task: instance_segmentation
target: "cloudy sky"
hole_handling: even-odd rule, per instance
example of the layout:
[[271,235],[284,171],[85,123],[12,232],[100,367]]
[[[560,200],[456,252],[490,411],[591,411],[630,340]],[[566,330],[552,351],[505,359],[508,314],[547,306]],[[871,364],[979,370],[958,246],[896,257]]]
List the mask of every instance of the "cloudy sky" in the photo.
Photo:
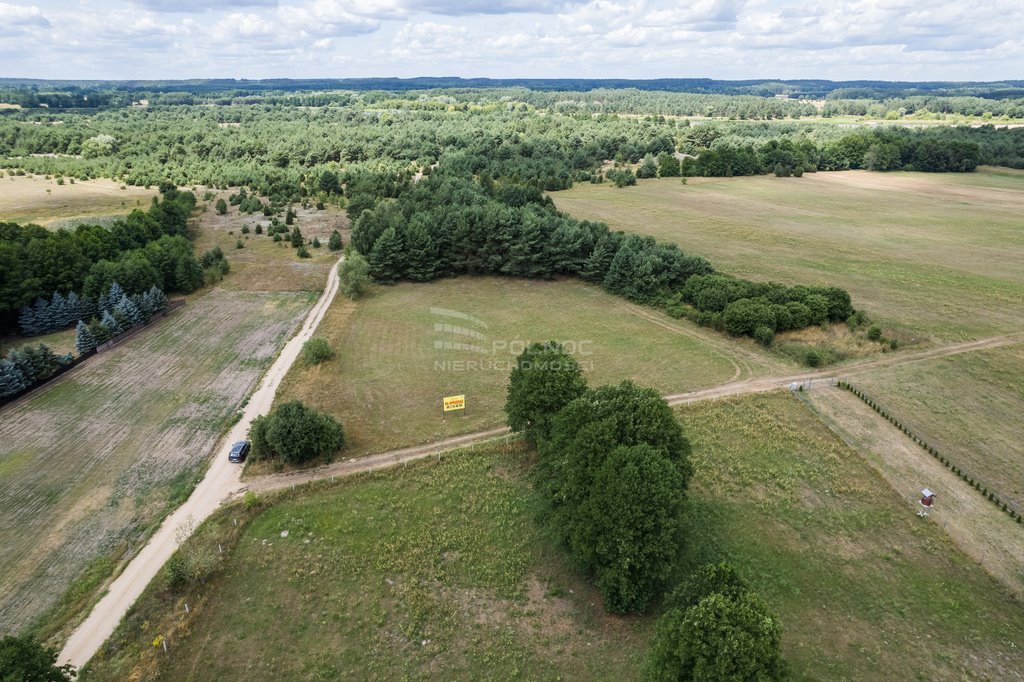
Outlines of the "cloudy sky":
[[103,79],[232,77],[362,77],[366,76],[619,77],[806,78],[908,80],[977,80],[1024,79],[1024,0],[597,0],[584,1],[530,0],[143,0],[0,0],[0,77]]

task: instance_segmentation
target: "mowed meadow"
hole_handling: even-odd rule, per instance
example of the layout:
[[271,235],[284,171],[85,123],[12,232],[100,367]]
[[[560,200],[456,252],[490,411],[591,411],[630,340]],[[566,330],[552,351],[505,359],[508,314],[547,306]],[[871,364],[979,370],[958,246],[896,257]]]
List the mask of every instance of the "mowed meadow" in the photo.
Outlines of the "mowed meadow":
[[[81,679],[308,679],[639,679],[657,613],[618,618],[604,613],[596,590],[536,528],[537,500],[530,485],[532,453],[519,442],[448,453],[442,458],[284,494],[265,506],[226,508],[202,528],[185,550],[224,558],[209,581],[184,588],[171,588],[164,573],[155,580]],[[681,576],[705,561],[729,560],[782,619],[782,649],[793,679],[1008,679],[1022,668],[1019,633],[1024,631],[1024,614],[979,566],[957,551],[940,526],[917,518],[881,477],[791,394],[777,393],[679,407],[677,413],[694,446],[687,541],[678,569]],[[157,637],[167,641],[169,654],[152,645]]]
[[109,179],[77,180],[72,184],[69,179],[65,179],[63,184],[59,184],[56,178],[28,174],[23,176],[0,177],[0,221],[8,221],[22,224],[33,223],[52,228],[62,227],[73,229],[79,223],[104,222],[127,214],[136,208],[144,209],[148,207],[152,197],[157,195],[157,189],[125,185]]
[[[373,287],[369,295],[355,303],[339,296],[316,332],[335,348],[336,358],[315,367],[293,366],[282,385],[277,400],[299,399],[340,419],[349,438],[346,457],[422,443],[503,424],[507,381],[513,364],[526,343],[553,340],[563,342],[583,368],[591,386],[628,380],[668,393],[677,393],[786,370],[786,362],[765,352],[751,340],[731,340],[714,331],[701,329],[627,302],[577,280],[551,282],[496,278],[462,277],[425,284],[404,283],[393,287]],[[442,416],[442,397],[466,394],[466,410]]]
[[46,635],[84,605],[122,557],[130,557],[165,513],[185,499],[204,468],[210,451],[245,398],[316,297],[308,293],[244,293],[216,289],[159,321],[118,347],[101,354],[33,394],[3,408],[0,435],[0,633],[12,633],[33,624],[50,609],[50,615],[39,626]]
[[847,287],[855,304],[906,342],[962,340],[1020,331],[1024,312],[1024,170],[984,168],[969,174],[875,173],[864,171],[810,173],[800,177],[689,178],[685,185],[677,178],[639,181],[638,186],[620,189],[608,184],[577,184],[572,190],[550,194],[559,208],[577,218],[606,221],[613,228],[645,233],[678,244],[685,251],[706,256],[719,271],[758,280]]

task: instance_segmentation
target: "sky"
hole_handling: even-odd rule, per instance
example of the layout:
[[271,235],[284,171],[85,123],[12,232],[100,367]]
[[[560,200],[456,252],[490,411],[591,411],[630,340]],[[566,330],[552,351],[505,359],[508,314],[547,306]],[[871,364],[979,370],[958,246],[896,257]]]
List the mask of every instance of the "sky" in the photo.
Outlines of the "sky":
[[697,0],[673,3],[663,0],[463,0],[221,0],[0,0],[0,77],[91,79],[268,78],[461,76],[466,77],[613,78],[709,77],[722,79],[807,78],[894,80],[1024,80],[1024,0]]

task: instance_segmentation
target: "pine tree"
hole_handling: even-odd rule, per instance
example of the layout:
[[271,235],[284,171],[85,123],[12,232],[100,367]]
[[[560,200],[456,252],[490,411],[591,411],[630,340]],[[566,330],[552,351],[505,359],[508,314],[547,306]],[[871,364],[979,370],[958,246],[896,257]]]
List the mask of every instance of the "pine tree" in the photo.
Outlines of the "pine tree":
[[66,305],[65,314],[62,323],[62,327],[66,327],[84,318],[82,308],[82,299],[73,291],[68,294],[66,301]]
[[403,241],[393,227],[388,227],[380,236],[375,243],[371,252],[369,260],[371,275],[379,282],[385,284],[392,284],[398,281],[403,275],[406,268],[406,258]]
[[103,313],[101,321],[102,325],[108,330],[111,336],[117,336],[123,332],[123,328],[117,320],[111,313],[111,309],[107,309]]
[[328,248],[332,251],[337,251],[341,250],[343,245],[342,240],[342,236],[338,230],[334,230],[331,234],[328,243]]
[[26,336],[32,336],[38,334],[38,327],[37,308],[42,299],[38,299],[35,306],[31,305],[27,305],[22,308],[19,318],[19,324],[23,334]]
[[97,340],[83,320],[79,320],[76,329],[76,349],[80,356],[93,351],[99,345]]
[[611,244],[607,238],[602,238],[595,247],[581,269],[580,275],[583,279],[593,282],[603,282],[614,257]]
[[290,240],[291,246],[297,248],[303,246],[304,242],[302,234],[298,226],[295,226],[292,231],[290,236]]
[[167,299],[165,293],[160,289],[154,285],[150,289],[147,293],[152,297],[154,308],[154,313],[162,311],[167,307]]
[[49,307],[49,321],[50,325],[47,332],[62,328],[67,325],[64,321],[67,315],[67,301],[59,292],[55,291],[52,296]]
[[0,398],[6,397],[17,393],[25,389],[29,385],[20,369],[9,359],[0,359]]
[[434,279],[437,259],[437,250],[428,232],[420,225],[413,224],[407,232],[407,240],[408,262],[407,274],[410,280],[424,282]]
[[125,294],[125,293],[121,286],[116,282],[114,282],[103,296],[100,297],[99,305],[100,311],[107,311],[112,309],[121,299]]
[[125,328],[130,328],[138,326],[144,323],[143,315],[136,304],[129,296],[125,295],[117,304],[114,310],[115,314],[119,313],[126,321]]

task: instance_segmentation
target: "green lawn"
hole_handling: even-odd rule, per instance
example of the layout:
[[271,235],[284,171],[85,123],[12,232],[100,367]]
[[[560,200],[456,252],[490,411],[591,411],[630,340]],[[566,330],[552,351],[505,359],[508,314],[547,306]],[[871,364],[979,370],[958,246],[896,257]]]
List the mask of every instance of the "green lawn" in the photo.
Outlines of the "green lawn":
[[[374,287],[371,295],[355,304],[339,296],[317,332],[328,339],[338,354],[334,360],[313,368],[292,367],[278,395],[278,402],[297,397],[340,418],[350,439],[348,454],[358,455],[432,440],[502,424],[506,387],[511,367],[526,342],[556,339],[575,352],[592,385],[631,379],[664,392],[680,392],[720,384],[736,378],[778,371],[783,362],[765,353],[750,340],[734,340],[643,308],[672,329],[635,314],[625,301],[579,281],[543,282],[512,279],[463,277],[424,284],[405,283],[394,287]],[[467,410],[442,419],[442,397],[466,394]]]
[[[427,463],[351,479],[317,492],[289,497],[256,516],[230,551],[224,570],[207,586],[189,595],[173,596],[159,577],[82,680],[120,680],[138,676],[168,680],[335,679],[635,679],[650,633],[650,620],[606,618],[592,589],[565,568],[559,553],[548,549],[532,523],[533,498],[525,478],[525,451],[514,444],[447,456],[440,464]],[[247,512],[226,510],[200,535],[199,542],[226,544],[236,529],[231,519]],[[160,634],[169,640],[170,657],[151,645]],[[183,600],[190,602],[190,616],[183,616]]]
[[853,382],[918,435],[1017,509],[1024,511],[1024,375],[1024,344],[1005,347],[942,358],[858,374]]
[[[83,679],[247,680],[252,679],[636,679],[652,633],[653,616],[619,618],[603,615],[598,597],[536,530],[529,475],[530,453],[515,443],[452,453],[443,458],[288,493],[266,508],[231,507],[216,515],[189,546],[219,557],[217,545],[225,547],[223,567],[207,583],[173,593],[162,575],[148,589]],[[681,407],[678,413],[694,444],[695,475],[691,491],[690,534],[679,574],[705,561],[730,560],[783,620],[783,652],[795,679],[1007,679],[1021,669],[1024,614],[978,566],[959,552],[936,523],[922,519],[794,396],[778,393]],[[169,656],[152,642],[167,639]]]
[[691,179],[684,186],[679,179],[646,180],[631,188],[584,184],[551,195],[558,207],[576,217],[606,221],[614,228],[650,234],[708,258],[721,271],[759,280],[841,286],[850,289],[855,305],[909,339],[957,340],[1019,331],[1024,313],[1024,237],[1024,173],[985,168],[973,174],[871,173],[864,171],[807,173],[801,178],[770,177]]
[[680,407],[680,418],[696,445],[693,499],[694,557],[730,560],[783,620],[783,652],[797,679],[897,680],[901,679],[1008,679],[1024,668],[1024,612],[981,567],[959,551],[937,523],[916,517],[916,509],[902,500],[874,470],[845,445],[794,396],[780,393]]

